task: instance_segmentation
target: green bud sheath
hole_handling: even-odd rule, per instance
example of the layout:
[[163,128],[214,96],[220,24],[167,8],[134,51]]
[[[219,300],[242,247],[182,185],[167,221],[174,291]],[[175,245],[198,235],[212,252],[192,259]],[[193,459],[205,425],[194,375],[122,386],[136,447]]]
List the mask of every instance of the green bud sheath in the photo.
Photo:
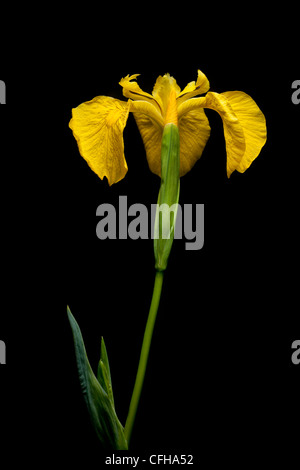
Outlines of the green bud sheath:
[[154,231],[154,243],[155,265],[156,270],[163,272],[166,268],[174,237],[176,218],[178,205],[180,185],[179,171],[180,163],[180,150],[179,131],[177,125],[173,123],[169,123],[165,125],[162,138],[161,153],[161,184],[158,199]]

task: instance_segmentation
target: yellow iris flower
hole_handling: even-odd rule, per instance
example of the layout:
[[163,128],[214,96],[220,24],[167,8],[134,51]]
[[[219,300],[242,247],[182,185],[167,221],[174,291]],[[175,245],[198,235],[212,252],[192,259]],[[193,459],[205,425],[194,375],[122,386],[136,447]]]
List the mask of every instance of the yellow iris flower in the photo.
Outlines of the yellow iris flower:
[[[235,170],[244,172],[258,155],[266,140],[266,123],[264,115],[251,97],[245,93],[236,91],[222,93],[208,92],[210,86],[207,78],[199,69],[197,80],[189,83],[182,91],[174,78],[167,74],[157,78],[152,94],[143,92],[136,81],[137,75],[127,76],[120,81],[124,95],[129,101],[122,101],[108,96],[99,96],[72,109],[72,118],[69,124],[77,141],[80,153],[95,173],[101,178],[107,177],[109,185],[120,181],[126,174],[128,169],[124,153],[123,131],[128,118],[129,112],[133,113],[145,146],[146,154],[150,170],[160,176],[161,172],[161,143],[164,126],[171,121],[178,126],[180,138],[180,176],[186,175],[201,156],[210,134],[210,126],[203,108],[213,109],[218,112],[223,121],[227,155],[227,177]],[[196,95],[206,95],[195,98]]]

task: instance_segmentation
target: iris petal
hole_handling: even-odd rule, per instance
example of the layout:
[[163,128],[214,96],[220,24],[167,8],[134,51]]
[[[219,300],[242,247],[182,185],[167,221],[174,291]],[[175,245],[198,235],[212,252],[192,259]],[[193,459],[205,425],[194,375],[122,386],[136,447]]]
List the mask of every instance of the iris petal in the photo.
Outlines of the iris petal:
[[179,94],[177,98],[178,106],[185,101],[197,95],[203,94],[207,92],[209,90],[210,86],[209,82],[206,76],[199,69],[198,71],[198,75],[196,83],[193,81],[189,83],[188,84]]
[[227,175],[229,178],[234,170],[238,169],[246,148],[246,145],[244,133],[242,126],[232,108],[229,102],[223,94],[209,92],[205,97],[204,107],[212,109],[219,113],[223,121],[224,134],[225,138],[227,155]]
[[135,74],[133,75],[128,75],[124,78],[121,79],[119,83],[122,87],[124,96],[133,100],[143,100],[149,102],[155,106],[159,112],[161,112],[161,108],[155,99],[152,95],[143,91],[135,80],[140,74]]
[[92,100],[81,104],[76,108],[72,109],[72,118],[69,125],[77,142],[80,154],[87,162],[93,171],[102,179],[106,176],[110,185],[119,181],[124,177],[128,169],[124,154],[123,131],[127,121],[130,106],[130,102],[124,102],[110,97],[102,96],[98,96]]
[[194,165],[201,156],[210,135],[210,128],[208,120],[203,109],[199,108],[198,109],[192,110],[184,114],[179,120],[180,148],[180,176],[185,175]]
[[176,80],[168,74],[163,75],[158,77],[154,86],[152,94],[155,99],[159,104],[162,112],[162,115],[165,116],[168,107],[171,90],[175,90],[177,96],[180,92],[180,88],[177,84]]
[[221,94],[225,96],[238,119],[243,129],[246,146],[245,152],[236,170],[242,173],[248,169],[251,164],[258,155],[266,142],[267,135],[266,122],[265,116],[251,97],[245,93],[239,91],[227,92]]
[[[210,128],[208,120],[203,109],[198,108],[185,113],[178,121],[180,140],[180,176],[184,175],[193,167],[197,160],[201,157],[202,153],[210,134]],[[144,143],[148,163],[151,171],[161,177],[161,143],[164,123],[154,119],[154,115],[151,116],[142,111],[144,104],[143,102],[134,102],[131,107],[137,124]],[[148,108],[150,105],[147,102]]]
[[161,143],[163,131],[163,123],[159,124],[156,120],[150,118],[150,116],[142,112],[133,112],[134,116],[142,138],[146,152],[147,159],[150,170],[156,175],[161,176]]

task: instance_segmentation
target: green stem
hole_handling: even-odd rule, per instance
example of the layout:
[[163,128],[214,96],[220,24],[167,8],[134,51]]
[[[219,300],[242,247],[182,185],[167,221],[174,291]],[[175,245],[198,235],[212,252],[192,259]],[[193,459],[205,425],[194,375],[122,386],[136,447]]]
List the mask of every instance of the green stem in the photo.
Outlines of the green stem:
[[130,404],[124,432],[128,443],[129,444],[137,410],[142,389],[145,375],[153,331],[160,300],[163,280],[163,271],[157,271],[156,273],[152,299],[144,335],[140,357],[136,378]]

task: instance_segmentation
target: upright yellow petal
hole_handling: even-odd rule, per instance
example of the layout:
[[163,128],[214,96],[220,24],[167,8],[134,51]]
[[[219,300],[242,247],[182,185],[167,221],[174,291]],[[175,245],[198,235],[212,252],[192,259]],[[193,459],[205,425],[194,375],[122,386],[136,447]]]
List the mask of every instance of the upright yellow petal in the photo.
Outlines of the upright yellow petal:
[[172,89],[169,96],[169,100],[165,116],[164,117],[164,124],[166,125],[171,123],[177,126],[178,126],[178,113],[177,106],[176,93],[175,89]]
[[210,86],[209,82],[205,74],[198,70],[198,75],[196,83],[195,82],[195,81],[190,82],[179,94],[177,98],[178,104],[178,106],[185,101],[197,95],[206,93],[209,90]]
[[138,73],[133,75],[128,75],[124,78],[121,79],[119,83],[122,87],[124,96],[133,100],[141,100],[149,102],[157,108],[157,109],[161,114],[161,110],[159,105],[151,94],[145,92],[140,88],[138,84],[135,80],[139,75]]
[[247,170],[254,160],[259,154],[261,149],[266,142],[267,135],[266,122],[265,117],[253,99],[245,93],[239,91],[227,92],[221,94],[225,96],[238,119],[243,129],[246,146],[245,152],[236,170],[242,173]]
[[152,94],[156,101],[159,103],[163,116],[166,114],[169,102],[171,90],[175,90],[176,96],[180,93],[180,88],[177,84],[176,80],[169,74],[165,74],[164,76],[159,76],[157,79],[153,89]]
[[124,177],[128,169],[124,154],[123,131],[127,121],[129,111],[130,103],[121,101],[110,97],[102,96],[98,96],[92,100],[81,104],[76,108],[72,109],[72,118],[69,125],[77,142],[81,156],[85,159],[93,171],[102,179],[106,176],[110,185],[119,181]]

